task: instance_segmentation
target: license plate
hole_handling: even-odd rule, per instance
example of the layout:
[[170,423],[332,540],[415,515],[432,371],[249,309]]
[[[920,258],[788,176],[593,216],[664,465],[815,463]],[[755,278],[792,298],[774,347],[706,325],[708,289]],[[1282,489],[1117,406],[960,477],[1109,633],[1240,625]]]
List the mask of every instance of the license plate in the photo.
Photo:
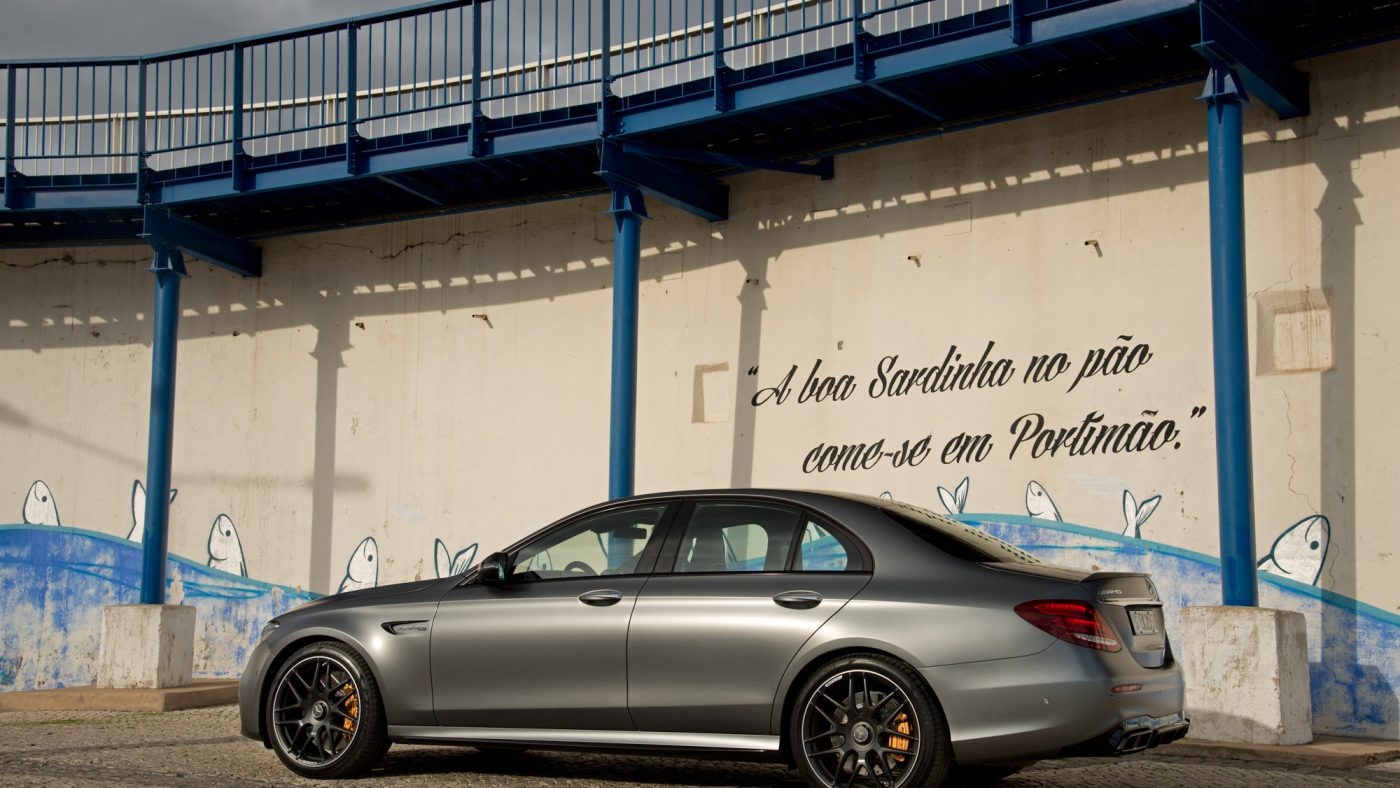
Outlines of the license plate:
[[1160,634],[1159,619],[1159,613],[1155,610],[1130,610],[1129,614],[1134,635],[1155,635]]

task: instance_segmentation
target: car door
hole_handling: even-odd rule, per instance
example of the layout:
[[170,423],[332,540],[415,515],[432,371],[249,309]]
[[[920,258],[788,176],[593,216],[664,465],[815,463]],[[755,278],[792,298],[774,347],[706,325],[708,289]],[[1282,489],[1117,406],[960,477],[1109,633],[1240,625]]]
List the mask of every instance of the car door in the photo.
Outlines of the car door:
[[675,503],[654,502],[593,512],[545,532],[510,554],[506,582],[495,585],[472,583],[457,586],[442,599],[432,629],[430,652],[434,705],[438,725],[469,727],[634,730],[626,708],[626,636],[636,599],[660,547],[661,526]]
[[868,554],[845,532],[795,507],[761,500],[696,500],[683,510],[633,613],[628,642],[628,704],[638,730],[767,735],[777,687],[783,674],[802,644],[870,580]]

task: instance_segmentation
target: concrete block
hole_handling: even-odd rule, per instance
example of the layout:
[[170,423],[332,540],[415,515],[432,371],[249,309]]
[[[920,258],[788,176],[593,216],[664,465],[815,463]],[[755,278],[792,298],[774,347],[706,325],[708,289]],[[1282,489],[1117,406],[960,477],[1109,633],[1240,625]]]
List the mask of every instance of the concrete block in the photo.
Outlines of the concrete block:
[[1324,293],[1315,289],[1299,290],[1271,290],[1256,295],[1258,329],[1257,334],[1258,351],[1256,368],[1259,374],[1275,374],[1329,370],[1333,367],[1333,337],[1332,314]]
[[173,605],[116,605],[103,608],[97,687],[102,688],[164,688],[190,685],[192,679],[196,610],[193,606]]
[[90,686],[28,691],[14,691],[0,692],[0,711],[56,711],[61,710],[92,711],[96,710],[117,711],[159,712],[232,704],[238,702],[238,681],[234,679],[199,679],[186,686],[153,689],[141,688],[99,688]]
[[1274,745],[1300,745],[1312,741],[1312,716],[1305,617],[1298,612],[1244,607],[1187,607],[1182,612],[1182,643],[1179,655],[1186,683],[1186,708],[1192,722],[1189,737],[1227,742]]

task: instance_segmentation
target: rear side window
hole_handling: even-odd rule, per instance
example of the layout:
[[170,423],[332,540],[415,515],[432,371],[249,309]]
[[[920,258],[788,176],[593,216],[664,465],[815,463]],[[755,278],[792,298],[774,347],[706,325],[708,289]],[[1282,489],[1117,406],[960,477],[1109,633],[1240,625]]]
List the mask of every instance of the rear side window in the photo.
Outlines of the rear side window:
[[727,572],[779,572],[785,569],[792,544],[798,532],[799,512],[790,508],[765,504],[732,502],[705,502],[696,504],[681,542],[674,569],[678,573]]
[[805,525],[793,566],[793,571],[828,572],[846,571],[852,564],[850,550],[840,539],[818,523],[809,520]]
[[870,499],[883,513],[915,535],[951,556],[966,561],[1023,564],[1037,564],[1041,562],[1030,554],[982,531],[922,508],[898,502]]

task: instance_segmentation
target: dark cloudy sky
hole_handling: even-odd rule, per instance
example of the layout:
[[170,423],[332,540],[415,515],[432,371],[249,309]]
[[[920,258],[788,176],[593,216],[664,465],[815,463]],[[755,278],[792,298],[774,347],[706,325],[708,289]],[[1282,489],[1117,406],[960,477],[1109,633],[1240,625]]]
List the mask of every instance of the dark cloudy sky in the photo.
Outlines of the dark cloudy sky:
[[0,60],[19,58],[66,57],[145,54],[319,22],[415,4],[415,0],[0,0]]

